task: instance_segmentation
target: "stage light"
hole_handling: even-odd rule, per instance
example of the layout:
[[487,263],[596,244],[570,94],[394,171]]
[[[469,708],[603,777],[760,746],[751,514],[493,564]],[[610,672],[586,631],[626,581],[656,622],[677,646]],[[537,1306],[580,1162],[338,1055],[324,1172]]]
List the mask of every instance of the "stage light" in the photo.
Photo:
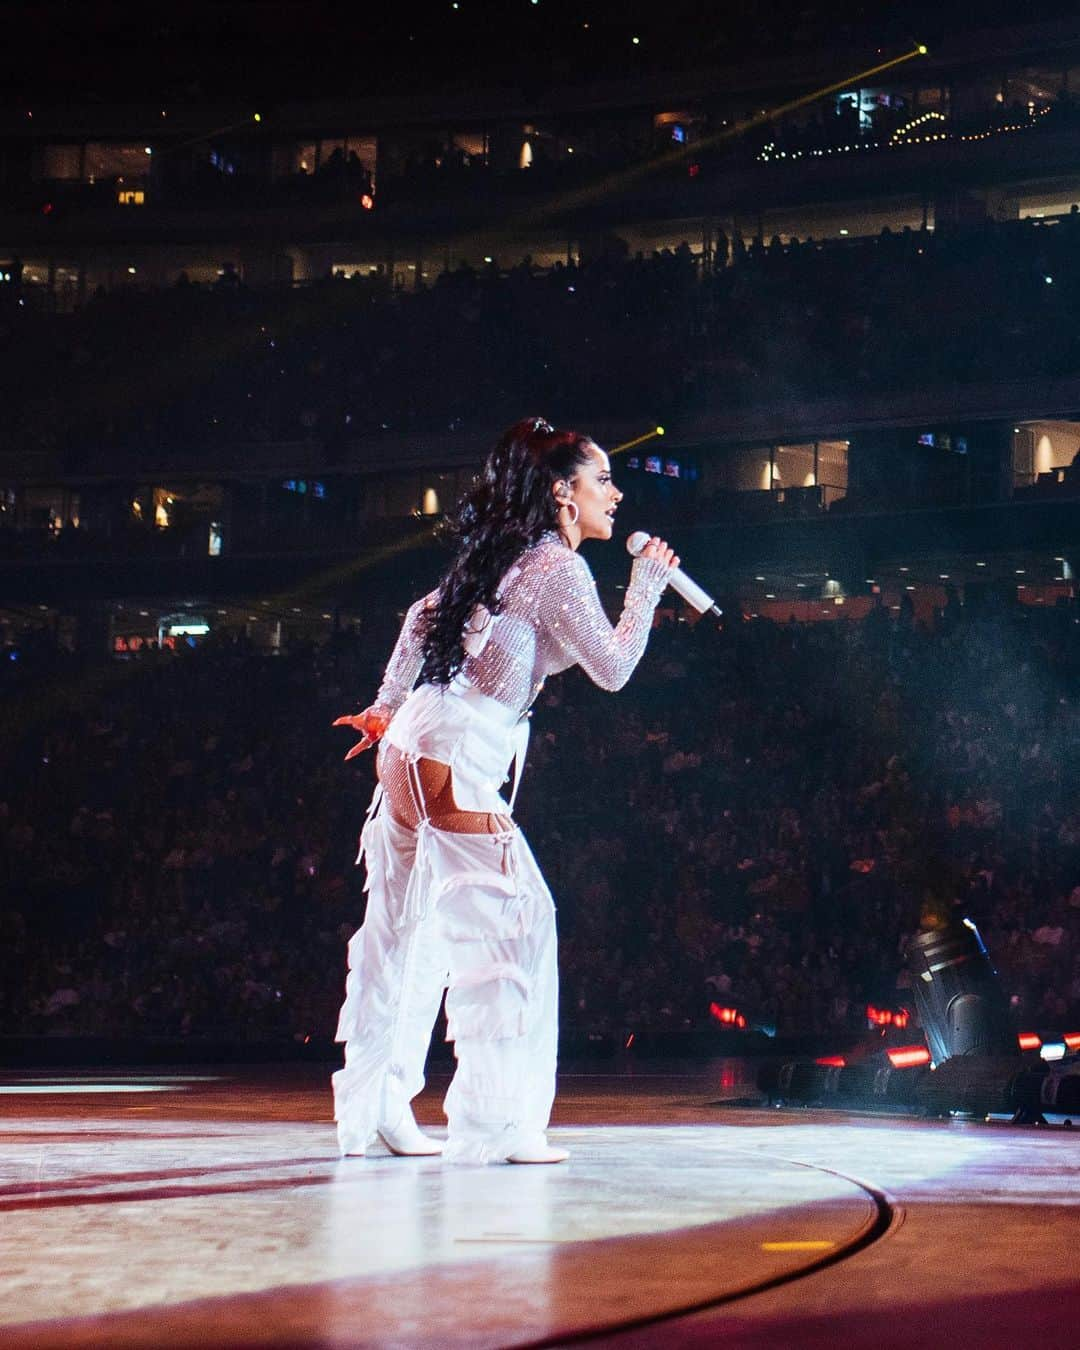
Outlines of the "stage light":
[[925,1046],[910,1046],[891,1049],[886,1052],[888,1059],[894,1068],[909,1068],[929,1064],[931,1059],[930,1052]]
[[883,1068],[877,1056],[853,1066],[844,1066],[842,1056],[826,1056],[816,1061],[765,1062],[758,1071],[757,1085],[776,1105],[785,1101],[834,1106],[836,1097],[864,1107],[920,1109],[930,1114],[1011,1115],[1017,1123],[1037,1123],[1046,1111],[1068,1115],[1080,1109],[1080,1064],[1073,1060],[1063,1066],[1028,1068],[1016,1054],[959,1056],[945,1061],[935,1069],[926,1066],[927,1048],[915,1045],[887,1051],[889,1066]]
[[923,55],[928,54],[928,49],[926,45],[919,44],[917,48],[917,53]]
[[665,435],[665,428],[659,424],[655,429],[655,433],[657,436],[661,436]]
[[1028,1033],[1020,1032],[1017,1038],[1019,1048],[1024,1051],[1038,1049],[1042,1044],[1041,1038],[1036,1033]]
[[[907,956],[917,1011],[935,1063],[940,1064],[954,1057],[998,1055],[1016,1056],[1017,1040],[1009,1025],[1008,1007],[985,947],[974,924],[966,919],[961,923],[947,921],[944,927],[920,930],[913,939]],[[927,905],[939,898],[942,882],[927,878]]]
[[253,120],[257,123],[261,123],[262,118],[260,113],[256,112]]

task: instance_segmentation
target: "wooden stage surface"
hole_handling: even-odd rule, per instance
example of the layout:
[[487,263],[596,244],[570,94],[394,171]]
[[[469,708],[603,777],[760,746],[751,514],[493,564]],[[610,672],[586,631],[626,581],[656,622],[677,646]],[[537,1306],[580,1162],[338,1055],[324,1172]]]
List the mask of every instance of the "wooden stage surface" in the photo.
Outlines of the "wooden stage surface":
[[[552,1136],[573,1152],[564,1166],[466,1168],[372,1152],[366,1159],[338,1159],[324,1066],[6,1071],[0,1081],[0,1347],[396,1347],[561,1345],[791,1347],[1073,1347],[1080,1324],[1080,1130],[749,1106],[746,1065],[718,1060],[683,1071],[653,1064],[622,1073],[562,1073]],[[445,1077],[436,1076],[416,1105],[420,1122],[439,1134]]]

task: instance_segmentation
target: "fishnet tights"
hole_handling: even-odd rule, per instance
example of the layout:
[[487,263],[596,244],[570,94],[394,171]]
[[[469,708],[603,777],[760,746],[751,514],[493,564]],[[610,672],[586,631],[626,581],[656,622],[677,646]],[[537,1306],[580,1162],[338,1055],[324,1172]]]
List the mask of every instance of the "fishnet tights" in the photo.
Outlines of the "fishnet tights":
[[417,800],[417,792],[433,827],[450,832],[472,834],[497,834],[512,828],[510,817],[501,814],[459,810],[454,799],[451,769],[447,764],[421,757],[411,763],[397,747],[387,744],[383,749],[379,763],[379,775],[384,791],[387,806],[394,818],[409,828],[415,829],[421,818]]

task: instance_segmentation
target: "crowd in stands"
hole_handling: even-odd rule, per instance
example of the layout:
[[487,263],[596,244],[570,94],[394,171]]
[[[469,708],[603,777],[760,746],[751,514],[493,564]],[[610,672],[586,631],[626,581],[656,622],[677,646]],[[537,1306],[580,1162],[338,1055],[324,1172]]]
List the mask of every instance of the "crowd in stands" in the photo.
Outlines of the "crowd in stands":
[[351,441],[389,431],[444,431],[506,423],[524,406],[570,413],[663,418],[789,400],[1066,373],[1080,369],[1080,338],[1071,318],[1080,299],[1080,211],[1054,222],[989,223],[963,232],[903,230],[860,241],[719,240],[714,265],[707,265],[686,245],[649,256],[635,255],[614,238],[590,260],[540,270],[527,259],[508,269],[458,267],[419,291],[394,291],[384,277],[336,278],[295,290],[249,290],[230,272],[228,285],[103,293],[70,316],[51,316],[0,300],[0,326],[8,340],[9,396],[0,445],[61,450],[72,473],[103,461],[137,466],[159,450],[196,455],[236,442],[309,440],[320,445],[329,465],[346,459]]
[[[597,691],[579,672],[551,681],[539,700],[518,812],[560,906],[563,1033],[568,1043],[624,1044],[629,1036],[708,1031],[711,1003],[738,1008],[751,1024],[790,1034],[850,1035],[865,1026],[865,1005],[911,1006],[902,962],[926,895],[925,862],[948,874],[957,911],[976,918],[997,964],[1019,1028],[1080,1030],[1080,810],[1074,788],[1080,768],[1080,625],[1072,605],[1045,612],[952,606],[933,631],[881,609],[860,624],[687,623],[664,618],[634,679],[617,697]],[[374,774],[370,756],[344,766],[347,734],[330,729],[332,717],[371,698],[398,619],[374,606],[362,632],[274,654],[218,633],[193,652],[164,652],[105,669],[56,668],[44,646],[6,692],[10,714],[0,794],[0,942],[6,955],[0,1017],[5,1032],[326,1042],[332,1035],[343,986],[345,940],[362,917],[363,893],[352,855]]]

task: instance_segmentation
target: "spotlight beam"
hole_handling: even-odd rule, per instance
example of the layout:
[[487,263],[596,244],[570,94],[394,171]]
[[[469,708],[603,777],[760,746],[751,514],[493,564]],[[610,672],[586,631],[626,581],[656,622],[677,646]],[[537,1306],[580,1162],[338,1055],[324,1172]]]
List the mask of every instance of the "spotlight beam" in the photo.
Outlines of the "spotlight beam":
[[607,450],[609,458],[658,437],[662,437],[665,433],[664,427],[657,426],[647,432]]
[[262,113],[256,113],[251,117],[197,134],[180,142],[163,146],[160,150],[154,152],[155,157],[159,159],[205,143],[217,137],[250,127],[252,123],[261,124],[262,120]]
[[[776,108],[719,131],[692,146],[685,146],[597,181],[573,193],[557,195],[534,209],[507,220],[496,237],[507,239],[521,229],[541,225],[567,211],[586,206],[653,173],[683,161],[702,150],[737,137],[762,124],[772,121],[840,90],[859,84],[875,76],[928,52],[921,43],[902,54],[792,100]],[[164,395],[199,377],[200,370],[210,370],[227,360],[243,358],[258,340],[240,331],[217,343],[208,344],[196,357],[198,369],[191,363],[148,367],[135,380],[105,388],[84,391],[88,406],[80,408],[80,419],[111,407],[145,400],[147,392]],[[250,124],[246,121],[200,134],[174,147],[164,147],[157,154],[166,154],[207,140],[219,133]],[[322,316],[292,317],[292,332],[302,332],[306,323],[321,322]],[[459,249],[467,236],[459,235],[446,242],[446,250]],[[624,446],[608,453],[618,453]]]
[[586,206],[597,200],[663,169],[685,161],[708,149],[743,135],[757,127],[769,123],[839,91],[861,84],[873,77],[927,53],[926,45],[919,44],[910,50],[888,60],[845,77],[736,124],[732,127],[715,132],[692,145],[684,145],[648,161],[628,168],[572,193],[553,198],[529,219],[534,222],[543,217]]

